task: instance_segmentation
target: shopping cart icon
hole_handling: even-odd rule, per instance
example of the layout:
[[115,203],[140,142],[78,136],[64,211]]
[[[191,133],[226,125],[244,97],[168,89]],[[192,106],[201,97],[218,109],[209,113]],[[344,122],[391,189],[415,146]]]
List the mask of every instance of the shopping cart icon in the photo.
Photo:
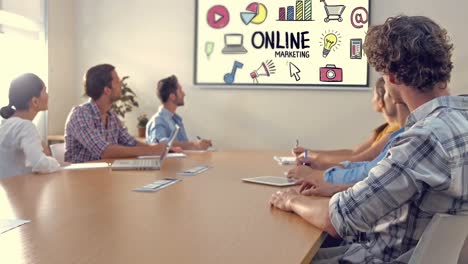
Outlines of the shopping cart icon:
[[326,1],[324,0],[319,0],[324,3],[324,6],[327,16],[324,20],[327,23],[332,20],[337,20],[342,23],[343,19],[341,16],[344,11],[346,7],[347,6],[341,5],[327,5]]

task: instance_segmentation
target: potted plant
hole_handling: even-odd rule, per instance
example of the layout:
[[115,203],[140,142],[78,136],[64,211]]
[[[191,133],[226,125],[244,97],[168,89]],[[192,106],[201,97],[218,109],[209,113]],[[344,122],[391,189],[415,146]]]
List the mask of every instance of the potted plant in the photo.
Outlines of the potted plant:
[[138,119],[137,128],[138,126],[138,137],[146,138],[146,126],[149,120],[146,114],[140,114],[137,119]]
[[139,105],[135,98],[137,96],[136,95],[133,91],[128,85],[126,81],[129,77],[130,76],[126,76],[122,78],[122,95],[120,99],[115,102],[114,103],[112,107],[113,111],[119,116],[120,116],[122,120],[122,122],[125,117],[125,114],[132,111],[134,107],[139,107]]

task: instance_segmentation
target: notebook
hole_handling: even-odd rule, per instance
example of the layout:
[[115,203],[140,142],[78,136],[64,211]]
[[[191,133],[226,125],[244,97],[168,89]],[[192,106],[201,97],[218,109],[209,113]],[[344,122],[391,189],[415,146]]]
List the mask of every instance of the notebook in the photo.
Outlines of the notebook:
[[166,157],[180,129],[179,125],[175,125],[175,129],[172,134],[167,144],[166,149],[161,156],[157,159],[136,159],[116,160],[112,163],[111,168],[113,170],[159,170],[161,166],[163,161]]

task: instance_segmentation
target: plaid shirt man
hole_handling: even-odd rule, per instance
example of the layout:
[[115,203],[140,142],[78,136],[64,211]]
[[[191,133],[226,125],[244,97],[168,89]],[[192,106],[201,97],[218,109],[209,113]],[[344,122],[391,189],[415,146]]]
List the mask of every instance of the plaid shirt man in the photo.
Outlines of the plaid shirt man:
[[73,109],[67,119],[65,130],[65,140],[66,146],[65,157],[65,161],[75,163],[79,163],[101,159],[102,152],[111,144],[115,144],[127,146],[135,146],[138,142],[128,132],[123,126],[117,115],[111,110],[108,111],[107,122],[107,127],[104,127],[101,117],[100,110],[94,101],[90,100],[89,102],[76,107]]
[[437,98],[419,107],[409,116],[405,131],[395,140],[385,158],[371,170],[367,178],[346,191],[334,195],[330,201],[330,215],[333,226],[343,239],[357,237],[362,232],[366,232],[368,241],[364,243],[354,243],[348,248],[341,261],[348,263],[374,263],[393,262],[401,255],[415,247],[433,215],[437,213],[460,214],[468,214],[468,97],[445,96]]

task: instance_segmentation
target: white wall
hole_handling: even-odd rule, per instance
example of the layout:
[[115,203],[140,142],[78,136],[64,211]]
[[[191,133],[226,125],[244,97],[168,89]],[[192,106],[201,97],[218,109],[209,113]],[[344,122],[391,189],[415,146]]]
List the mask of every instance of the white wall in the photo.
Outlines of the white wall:
[[[177,74],[187,94],[185,106],[178,111],[184,118],[189,135],[193,137],[197,135],[212,138],[219,148],[282,149],[290,148],[294,143],[296,138],[313,148],[339,147],[350,146],[366,137],[373,128],[382,122],[381,117],[371,111],[370,101],[372,96],[371,91],[350,91],[346,92],[307,90],[218,90],[194,88],[192,84],[193,68],[194,18],[195,1],[185,1],[175,5],[173,1],[121,0],[80,0],[76,7],[76,34],[68,35],[76,41],[71,59],[76,59],[76,68],[73,73],[75,85],[67,84],[66,91],[79,99],[81,95],[80,80],[87,68],[95,64],[107,62],[115,65],[120,76],[131,75],[130,85],[139,96],[141,107],[127,118],[126,123],[131,132],[135,132],[136,115],[140,113],[153,114],[159,105],[154,92],[157,80],[171,74]],[[381,23],[389,16],[401,13],[426,15],[431,17],[448,29],[456,44],[455,60],[455,68],[452,85],[456,94],[465,91],[463,85],[468,77],[462,73],[468,68],[467,55],[468,39],[465,35],[464,27],[468,5],[465,1],[452,0],[427,3],[423,0],[405,1],[401,0],[381,1],[372,1],[372,23]],[[72,61],[63,60],[56,63],[50,61],[51,67],[60,68]],[[62,112],[68,112],[64,102],[61,103]],[[64,77],[51,75],[51,79],[56,78],[65,81]],[[373,73],[371,77],[371,84],[376,79],[377,75]]]
[[64,133],[64,126],[66,118],[72,106],[79,102],[79,98],[77,98],[78,91],[82,91],[81,85],[77,81],[79,78],[75,69],[77,53],[76,44],[76,13],[75,0],[48,0],[48,42],[49,78],[48,82],[49,88],[49,100],[48,125],[49,135]]

